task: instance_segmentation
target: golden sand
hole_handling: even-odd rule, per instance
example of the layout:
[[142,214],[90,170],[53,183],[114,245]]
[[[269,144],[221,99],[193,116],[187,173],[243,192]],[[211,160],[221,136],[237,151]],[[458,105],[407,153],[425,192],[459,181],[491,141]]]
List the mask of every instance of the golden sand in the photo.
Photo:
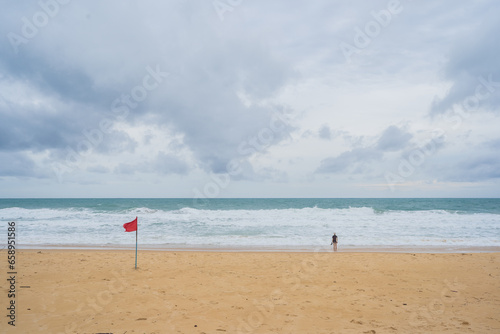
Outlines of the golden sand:
[[[0,332],[15,333],[288,333],[500,333],[500,253],[446,254],[359,253],[209,252],[139,251],[138,270],[134,269],[134,251],[92,250],[20,250],[16,256],[16,327],[8,325],[9,317],[2,317]],[[2,278],[1,306],[7,316],[9,302],[6,280]],[[3,270],[6,277],[8,269],[5,263]]]

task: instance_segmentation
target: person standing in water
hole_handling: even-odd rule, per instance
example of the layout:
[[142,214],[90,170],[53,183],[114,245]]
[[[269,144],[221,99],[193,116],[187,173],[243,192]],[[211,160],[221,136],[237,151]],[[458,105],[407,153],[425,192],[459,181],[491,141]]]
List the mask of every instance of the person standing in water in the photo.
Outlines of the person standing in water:
[[334,233],[332,237],[332,243],[331,243],[333,246],[333,251],[337,251],[338,236],[337,238],[336,233]]

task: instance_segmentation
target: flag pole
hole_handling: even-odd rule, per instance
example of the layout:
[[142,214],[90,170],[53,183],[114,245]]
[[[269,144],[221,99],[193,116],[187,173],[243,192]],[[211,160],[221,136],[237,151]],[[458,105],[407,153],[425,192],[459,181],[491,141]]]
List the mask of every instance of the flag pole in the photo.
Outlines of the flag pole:
[[135,261],[135,269],[137,269],[137,253],[138,237],[138,223],[137,221],[136,236],[136,246]]

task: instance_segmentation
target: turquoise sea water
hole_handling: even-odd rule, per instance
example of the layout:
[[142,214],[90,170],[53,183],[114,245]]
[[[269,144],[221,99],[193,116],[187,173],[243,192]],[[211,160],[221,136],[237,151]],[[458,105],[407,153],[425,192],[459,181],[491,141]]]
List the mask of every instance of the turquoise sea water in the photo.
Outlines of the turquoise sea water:
[[[321,245],[328,246],[333,232],[338,233],[341,246],[354,247],[409,247],[413,246],[466,247],[500,246],[500,199],[207,199],[0,199],[0,217],[4,222],[15,221],[17,226],[18,244],[30,247],[38,245],[78,245],[85,246],[130,245],[135,243],[135,233],[125,233],[122,225],[138,216],[139,221],[140,244],[174,247],[247,247],[312,248]],[[6,227],[2,233],[6,234]]]

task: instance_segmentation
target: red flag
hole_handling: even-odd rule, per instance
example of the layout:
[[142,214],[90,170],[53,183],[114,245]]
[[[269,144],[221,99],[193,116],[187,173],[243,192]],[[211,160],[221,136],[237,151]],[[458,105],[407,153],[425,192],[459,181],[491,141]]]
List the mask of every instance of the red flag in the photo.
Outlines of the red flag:
[[137,216],[133,221],[126,223],[122,226],[125,228],[125,232],[130,232],[137,231]]

